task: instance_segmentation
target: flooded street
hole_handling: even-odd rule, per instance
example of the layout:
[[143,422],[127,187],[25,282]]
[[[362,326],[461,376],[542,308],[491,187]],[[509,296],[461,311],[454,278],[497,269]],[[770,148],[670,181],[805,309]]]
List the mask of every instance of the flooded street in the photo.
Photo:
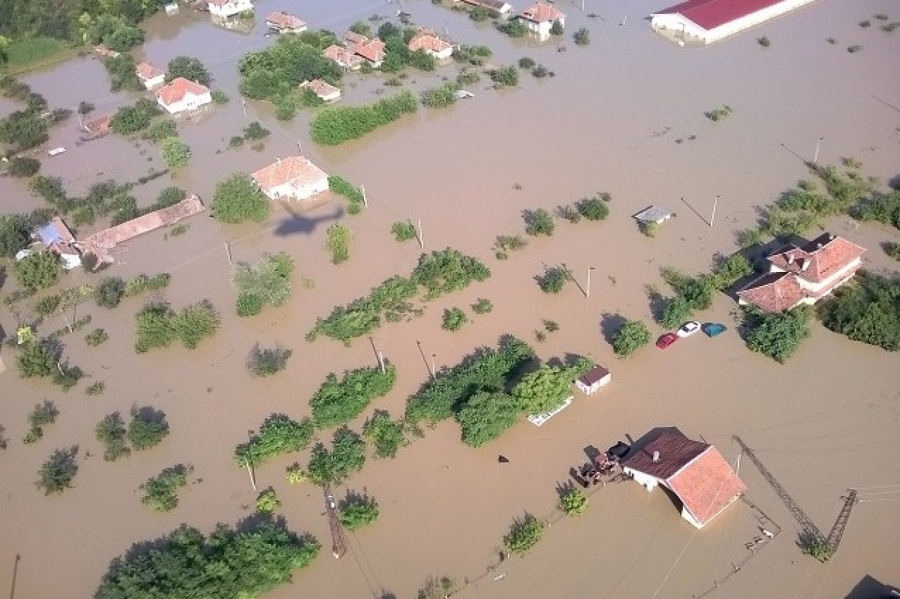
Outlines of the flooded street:
[[[178,54],[199,58],[231,101],[194,121],[178,121],[179,135],[192,149],[190,166],[132,190],[142,207],[170,184],[211,201],[216,182],[235,172],[251,172],[299,150],[328,172],[365,186],[370,207],[351,217],[337,200],[298,217],[277,206],[266,224],[222,225],[206,213],[190,218],[184,236],[155,231],[116,248],[117,264],[99,276],[71,271],[62,285],[95,284],[103,277],[169,272],[173,282],[163,292],[127,299],[114,311],[84,303],[77,316],[92,315],[89,329],[63,337],[66,357],[91,377],[66,394],[46,381],[17,379],[11,348],[4,347],[0,420],[10,441],[0,456],[0,589],[10,589],[16,555],[20,555],[13,599],[91,597],[113,557],[186,523],[207,532],[252,514],[256,494],[231,454],[270,413],[282,412],[298,420],[310,412],[308,401],[327,374],[377,364],[371,342],[360,337],[347,348],[329,339],[303,340],[317,319],[395,274],[409,274],[421,253],[414,240],[397,244],[389,230],[395,220],[421,221],[426,252],[451,247],[481,259],[493,272],[489,280],[425,305],[424,316],[378,328],[373,339],[399,371],[395,388],[350,425],[357,432],[374,407],[401,417],[407,399],[430,375],[416,341],[441,369],[510,333],[530,343],[544,360],[576,353],[611,369],[614,383],[593,397],[577,396],[573,405],[539,429],[523,421],[500,439],[476,450],[461,444],[457,423],[444,421],[390,460],[372,460],[337,493],[367,489],[382,508],[378,522],[349,535],[350,554],[335,561],[320,488],[287,485],[283,470],[306,452],[271,461],[257,471],[258,487],[275,486],[290,529],[314,533],[324,548],[313,565],[265,597],[413,597],[428,577],[447,575],[456,581],[462,597],[627,597],[655,599],[698,596],[733,569],[758,531],[753,512],[741,502],[697,534],[662,492],[648,493],[635,483],[611,485],[594,494],[584,518],[555,520],[536,549],[495,566],[509,523],[525,511],[553,519],[556,490],[590,445],[601,449],[658,427],[677,426],[689,437],[713,443],[732,464],[740,452],[731,435],[740,435],[823,531],[830,530],[846,488],[900,485],[900,358],[813,325],[813,335],[784,367],[748,350],[733,329],[734,301],[721,294],[701,319],[726,323],[733,330],[715,339],[695,337],[665,352],[645,347],[629,360],[616,360],[603,332],[617,316],[653,321],[645,285],[668,292],[658,268],[669,265],[691,274],[709,271],[715,254],[736,251],[736,232],[755,225],[758,209],[803,178],[820,136],[820,164],[853,157],[884,184],[900,173],[900,35],[856,24],[880,12],[900,21],[900,7],[890,0],[822,1],[708,48],[680,48],[653,34],[644,18],[665,2],[588,0],[585,7],[557,4],[568,16],[565,37],[542,42],[511,40],[489,26],[425,0],[403,2],[415,23],[445,32],[458,44],[488,44],[493,65],[508,65],[527,55],[556,74],[540,81],[522,70],[517,90],[492,90],[487,76],[468,88],[476,96],[443,110],[421,109],[357,141],[330,148],[315,146],[308,137],[309,109],[287,124],[277,121],[269,104],[240,99],[236,63],[244,53],[270,45],[263,18],[271,10],[289,10],[314,27],[342,33],[353,21],[394,14],[398,5],[357,0],[334,3],[259,1],[255,29],[247,35],[214,27],[205,14],[157,15],[146,23],[147,41],[136,57],[161,67]],[[855,508],[839,553],[825,566],[801,554],[794,544],[800,527],[764,478],[746,458],[739,470],[750,500],[784,531],[709,598],[845,598],[865,575],[899,587],[895,547],[900,528],[896,501],[864,503]],[[43,174],[62,177],[71,195],[109,177],[123,183],[165,168],[156,145],[112,135],[79,146],[76,117],[54,129],[46,148],[68,147],[60,157],[41,157]],[[155,297],[181,307],[208,297],[223,316],[221,331],[192,351],[178,346],[134,354],[134,313]],[[54,108],[94,102],[98,117],[147,94],[112,93],[101,62],[85,57],[22,78]],[[251,318],[237,318],[226,240],[235,261],[253,261],[265,252],[287,251],[297,264],[288,304]],[[105,414],[149,404],[166,412],[172,434],[156,448],[107,464],[92,429]],[[498,262],[490,249],[497,235],[523,234],[522,210],[572,203],[599,190],[611,192],[610,217],[602,223],[557,221],[556,232]],[[197,482],[182,491],[177,509],[161,515],[140,504],[140,484],[178,462],[193,465]],[[34,486],[37,470],[53,449],[78,443],[82,459],[73,490],[46,498]],[[827,229],[867,248],[867,268],[897,271],[879,244],[897,238],[897,231],[841,216]],[[294,350],[285,372],[262,380],[247,373],[246,358],[255,343]],[[532,277],[562,262],[581,280],[595,267],[589,300],[571,283],[558,295],[542,294]],[[363,104],[396,92],[380,74],[346,76],[343,104]],[[44,398],[55,401],[61,416],[35,445],[22,445],[29,411]],[[0,211],[29,211],[41,205],[20,179],[0,178]],[[324,230],[338,220],[354,233],[348,263],[331,265]],[[652,239],[640,234],[631,215],[654,203],[677,213]],[[228,140],[255,119],[272,131],[261,150],[228,147]],[[453,64],[428,74],[409,69],[410,88],[437,87],[459,71]],[[474,321],[454,333],[440,329],[441,313],[448,307],[463,307]],[[111,339],[98,348],[86,347],[84,332],[102,326]],[[727,103],[734,114],[714,124],[703,113]],[[472,316],[469,308],[480,297],[493,301],[493,313]],[[591,45],[576,47],[570,34],[582,26],[591,30]],[[542,343],[534,338],[545,318],[561,326]],[[100,379],[107,385],[103,396],[86,397],[83,388]],[[15,333],[16,318],[4,309],[0,322],[7,336]],[[42,326],[42,335],[66,325],[60,316]],[[714,228],[708,225],[715,196],[720,196]],[[80,227],[79,238],[107,226]],[[768,49],[755,42],[762,34],[773,40]],[[0,114],[18,108],[0,100]]]

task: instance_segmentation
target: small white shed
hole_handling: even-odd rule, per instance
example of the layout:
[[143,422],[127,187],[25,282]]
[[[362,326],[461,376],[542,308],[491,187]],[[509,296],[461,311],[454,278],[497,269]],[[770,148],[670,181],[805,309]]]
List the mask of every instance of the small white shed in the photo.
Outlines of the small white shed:
[[611,382],[611,373],[602,366],[596,365],[593,368],[575,381],[576,387],[584,394],[589,395],[594,393],[604,386]]

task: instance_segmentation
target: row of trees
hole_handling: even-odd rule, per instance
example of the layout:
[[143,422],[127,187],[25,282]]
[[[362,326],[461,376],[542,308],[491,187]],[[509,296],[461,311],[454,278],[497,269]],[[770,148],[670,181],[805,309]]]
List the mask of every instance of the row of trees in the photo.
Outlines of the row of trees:
[[126,426],[125,422],[118,411],[106,415],[95,427],[95,437],[105,446],[104,455],[104,460],[111,462],[130,455],[132,449],[139,451],[151,449],[160,443],[169,433],[169,425],[163,412],[150,407],[132,409],[130,423]]
[[678,327],[692,316],[694,312],[707,309],[711,306],[715,292],[729,288],[742,278],[754,272],[750,262],[739,253],[727,258],[709,274],[704,274],[697,277],[691,277],[670,268],[662,269],[663,278],[676,292],[675,297],[668,300],[658,320],[662,326],[671,329]]
[[178,339],[186,348],[193,349],[205,338],[213,335],[220,327],[220,317],[210,302],[201,301],[176,312],[165,302],[150,303],[136,314],[136,333],[135,352],[142,353],[154,348],[166,347]]
[[358,298],[346,306],[336,306],[327,317],[317,319],[316,325],[307,336],[307,341],[313,341],[321,334],[348,344],[351,339],[364,335],[379,327],[383,317],[390,321],[395,321],[414,311],[410,301],[418,295],[420,287],[424,292],[423,299],[428,301],[450,292],[464,289],[472,283],[486,280],[490,275],[490,270],[481,262],[454,249],[447,248],[443,250],[421,255],[418,264],[409,278],[394,276],[374,288],[367,297]]
[[418,103],[411,91],[407,90],[394,96],[382,99],[370,105],[329,107],[316,114],[310,124],[310,135],[314,142],[323,145],[338,145],[350,140],[359,138],[376,129],[400,118],[403,114],[414,113],[418,108]]
[[835,298],[822,306],[820,316],[824,325],[831,330],[845,335],[854,340],[878,346],[888,351],[900,351],[900,276],[884,276],[866,272],[857,274],[854,284],[842,287],[835,294]]
[[357,417],[373,399],[383,396],[391,390],[396,379],[396,367],[388,363],[383,372],[377,367],[365,367],[346,372],[340,379],[333,373],[329,374],[309,402],[316,425],[322,429],[343,424]]

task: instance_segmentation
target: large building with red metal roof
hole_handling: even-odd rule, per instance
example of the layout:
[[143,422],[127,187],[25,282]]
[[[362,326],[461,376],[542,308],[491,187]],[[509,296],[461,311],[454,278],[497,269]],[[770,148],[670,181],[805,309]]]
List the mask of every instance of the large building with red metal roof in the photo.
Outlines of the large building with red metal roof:
[[652,29],[673,39],[681,44],[695,44],[705,45],[725,38],[799,8],[815,0],[689,0],[650,15]]

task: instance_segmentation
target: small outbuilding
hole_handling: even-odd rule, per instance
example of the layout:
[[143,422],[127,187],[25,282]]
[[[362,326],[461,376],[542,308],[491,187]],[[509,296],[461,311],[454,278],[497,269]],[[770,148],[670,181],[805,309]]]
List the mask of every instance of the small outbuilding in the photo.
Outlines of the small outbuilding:
[[594,367],[576,380],[575,385],[581,392],[587,395],[591,395],[610,382],[612,377],[610,372],[602,366],[596,365]]
[[712,445],[689,439],[679,433],[664,432],[642,447],[632,450],[621,463],[623,473],[651,491],[658,486],[663,486],[674,494],[682,504],[682,517],[698,529],[704,527],[736,500],[746,491],[746,486],[738,477],[724,458]]
[[672,212],[665,208],[657,206],[651,206],[633,215],[633,218],[644,224],[654,224],[658,225],[668,220],[673,216]]
[[162,70],[148,62],[141,62],[136,67],[135,71],[138,78],[148,91],[164,84],[165,74]]
[[298,86],[302,89],[308,89],[314,93],[318,98],[325,102],[333,102],[339,100],[341,96],[341,89],[330,84],[320,79],[315,79],[311,81],[304,81]]
[[81,253],[78,247],[74,236],[64,222],[58,217],[53,217],[49,222],[35,231],[33,237],[50,251],[58,255],[64,269],[70,270],[81,265]]

